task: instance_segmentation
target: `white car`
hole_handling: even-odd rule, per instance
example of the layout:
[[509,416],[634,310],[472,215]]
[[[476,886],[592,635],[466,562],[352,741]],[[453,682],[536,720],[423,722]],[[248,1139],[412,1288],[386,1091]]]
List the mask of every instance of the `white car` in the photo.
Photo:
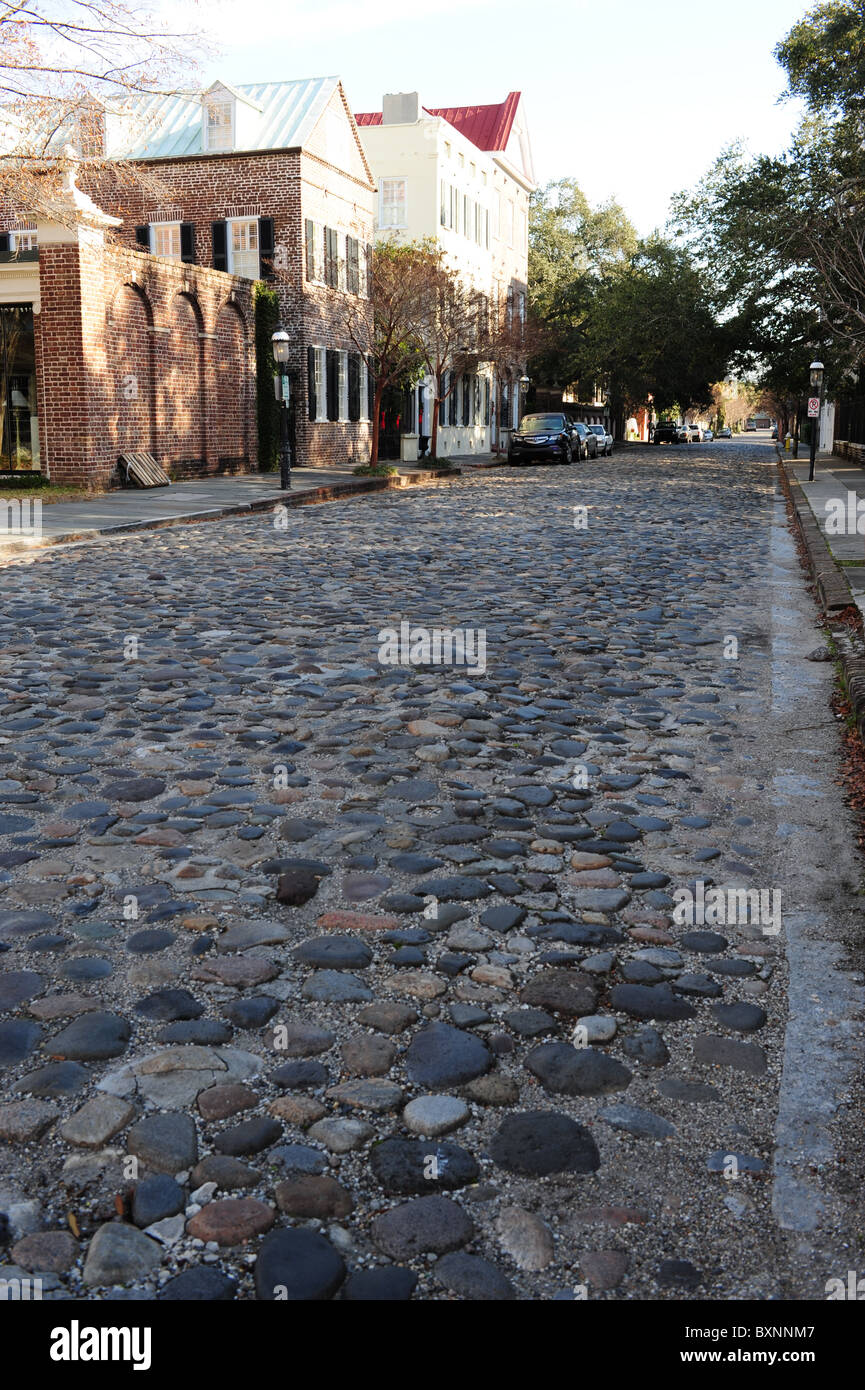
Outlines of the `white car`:
[[712,442],[714,439],[714,432],[709,427],[703,431],[703,442]]
[[611,456],[613,448],[613,437],[607,431],[603,424],[589,424],[587,428],[598,437],[598,453],[606,456]]
[[703,438],[703,429],[697,424],[692,422],[687,425],[688,435],[689,442],[702,442]]

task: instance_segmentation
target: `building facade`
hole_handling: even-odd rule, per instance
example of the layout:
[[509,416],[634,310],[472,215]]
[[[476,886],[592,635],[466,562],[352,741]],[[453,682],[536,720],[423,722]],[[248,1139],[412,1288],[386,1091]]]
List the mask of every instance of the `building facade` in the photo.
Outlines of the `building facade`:
[[[440,246],[450,267],[487,298],[491,315],[502,329],[526,323],[529,197],[535,186],[526,118],[520,93],[512,93],[499,105],[423,108],[418,93],[385,95],[380,112],[357,113],[356,120],[378,188],[375,235],[410,241],[432,239]],[[448,394],[439,411],[438,451],[441,455],[483,453],[505,446],[522,410],[519,383],[525,364],[504,354],[498,362],[481,362],[447,383]],[[419,441],[430,434],[429,413],[434,396],[433,383],[425,379],[402,404],[401,457],[413,457]],[[385,419],[381,436],[394,440]]]
[[[131,450],[151,452],[175,478],[258,468],[255,281],[276,293],[271,310],[290,333],[291,429],[296,464],[315,466],[368,461],[371,433],[367,368],[346,330],[346,303],[369,314],[367,265],[373,234],[374,185],[352,115],[338,78],[235,87],[217,82],[204,93],[148,99],[122,120],[107,112],[100,132],[105,155],[139,171],[138,179],[119,178],[110,166],[79,174],[88,216],[37,225],[18,209],[6,209],[0,223],[0,347],[5,408],[2,468],[31,468],[81,482],[81,467],[97,486],[116,478],[117,455]],[[63,456],[58,429],[56,368],[51,368],[55,326],[68,321],[90,375],[103,376],[88,393],[90,469]],[[55,245],[63,223],[74,223],[70,268],[57,273]],[[211,387],[215,380],[234,381],[232,409]],[[114,365],[117,352],[147,369],[120,373]],[[219,433],[239,414],[245,422],[229,443]],[[122,379],[132,374],[142,395],[134,406]],[[177,366],[173,344],[178,336],[184,340]],[[162,417],[177,422],[172,436]]]

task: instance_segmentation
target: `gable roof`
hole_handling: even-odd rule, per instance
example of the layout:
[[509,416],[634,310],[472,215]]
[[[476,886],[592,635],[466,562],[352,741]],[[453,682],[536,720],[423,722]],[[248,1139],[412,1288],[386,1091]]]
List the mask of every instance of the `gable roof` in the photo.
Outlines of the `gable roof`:
[[[508,143],[521,96],[521,92],[510,92],[503,102],[494,104],[449,107],[445,108],[423,108],[426,114],[443,118],[480,149],[489,152],[503,152]],[[358,127],[382,125],[382,112],[364,113],[354,113]]]
[[[245,140],[224,153],[299,148],[304,146],[340,83],[337,76],[272,83],[243,84],[231,89],[224,83],[213,84],[227,88],[260,112]],[[202,102],[207,93],[191,92],[168,96],[152,96],[134,104],[136,129],[122,148],[110,151],[112,155],[133,159],[167,159],[205,154],[202,135]]]

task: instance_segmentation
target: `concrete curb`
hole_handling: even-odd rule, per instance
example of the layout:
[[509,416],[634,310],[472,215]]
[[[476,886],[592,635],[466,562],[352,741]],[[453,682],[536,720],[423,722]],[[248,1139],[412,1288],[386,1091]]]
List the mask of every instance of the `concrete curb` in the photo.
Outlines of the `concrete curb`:
[[[856,604],[847,580],[831,553],[798,480],[788,473],[783,456],[779,450],[779,472],[782,488],[791,504],[798,532],[804,545],[822,609],[831,627],[833,614]],[[844,624],[835,624],[835,633],[843,636],[843,641],[836,641],[842,672],[843,681],[861,739],[865,742],[865,646],[860,636]]]
[[461,475],[460,468],[417,471],[385,477],[367,477],[299,491],[283,492],[261,500],[224,507],[134,521],[98,528],[67,532],[30,541],[0,542],[0,560],[7,555],[23,554],[59,545],[85,542],[91,539],[120,536],[177,525],[191,524],[274,510],[277,505],[294,508],[343,499],[352,495],[402,489],[440,482]]

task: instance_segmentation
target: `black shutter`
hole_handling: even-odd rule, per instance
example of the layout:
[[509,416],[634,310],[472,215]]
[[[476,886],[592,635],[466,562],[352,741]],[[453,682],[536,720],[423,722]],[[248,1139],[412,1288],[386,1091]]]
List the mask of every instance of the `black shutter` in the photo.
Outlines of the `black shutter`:
[[355,238],[347,237],[347,288],[349,292],[356,295],[360,292],[359,258],[360,244]]
[[348,417],[350,421],[358,421],[360,417],[360,356],[356,353],[348,353]]
[[275,278],[274,259],[274,219],[269,217],[260,217],[258,221],[259,235],[259,247],[260,277],[264,280],[271,280]]
[[373,360],[371,357],[367,359],[367,384],[368,406],[368,414],[371,421],[374,417],[375,401],[375,369]]
[[326,356],[327,400],[327,420],[332,421],[338,421],[339,417],[339,352],[328,350]]
[[8,233],[0,233],[0,254],[5,253],[9,253],[10,249],[10,238]]
[[310,345],[307,350],[307,375],[308,397],[308,413],[310,421],[315,421],[317,417],[317,406],[315,376],[315,357],[316,349]]
[[218,270],[227,271],[228,265],[227,240],[227,224],[225,220],[212,222],[212,250],[213,268]]
[[142,249],[150,251],[150,228],[148,224],[142,226],[136,226],[135,231],[136,243]]
[[470,423],[471,398],[470,389],[470,378],[468,374],[464,374],[462,378],[462,425],[467,427]]
[[491,396],[491,391],[490,378],[486,377],[484,383],[484,412],[483,423],[486,427],[491,424],[490,410]]
[[443,393],[439,405],[439,425],[444,427],[447,423],[446,415],[447,403],[447,398],[444,394],[447,390],[449,379],[449,372],[445,371],[442,375],[441,388]]
[[315,225],[313,221],[305,219],[305,255],[306,279],[310,281],[314,280],[315,276],[315,249],[314,245]]
[[195,264],[195,252],[194,223],[180,222],[180,238],[181,262],[188,264]]

